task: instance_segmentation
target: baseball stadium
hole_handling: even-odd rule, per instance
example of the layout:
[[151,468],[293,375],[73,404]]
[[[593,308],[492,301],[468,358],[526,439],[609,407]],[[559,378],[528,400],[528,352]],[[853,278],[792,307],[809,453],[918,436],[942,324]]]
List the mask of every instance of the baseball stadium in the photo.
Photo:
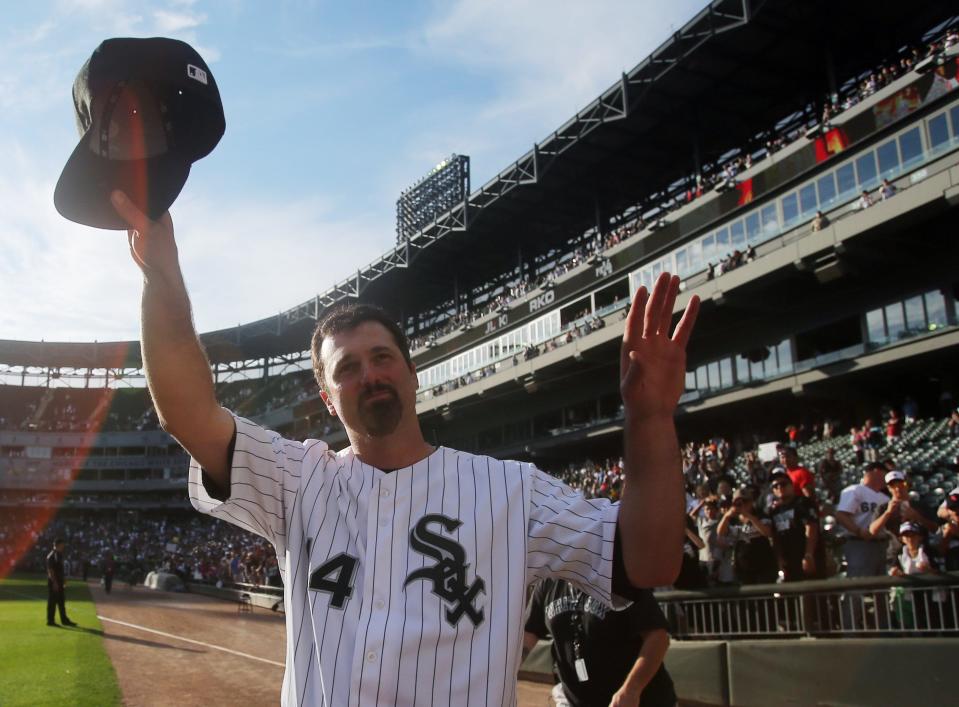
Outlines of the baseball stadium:
[[[504,486],[534,465],[576,508],[616,508],[629,481],[631,399],[624,393],[623,354],[645,308],[666,301],[665,328],[694,319],[674,418],[685,494],[685,540],[676,581],[654,583],[645,613],[657,619],[640,633],[645,647],[662,631],[664,645],[650,673],[673,682],[669,705],[947,705],[959,629],[959,247],[954,231],[959,205],[959,14],[954,4],[713,0],[583,107],[480,186],[472,184],[470,157],[454,153],[398,196],[392,249],[340,282],[314,280],[315,295],[271,317],[199,334],[219,404],[237,416],[229,448],[235,476],[246,430],[270,431],[274,455],[285,441],[321,440],[339,455],[352,443],[347,421],[318,385],[311,340],[318,325],[346,305],[382,307],[407,341],[415,375],[415,411],[427,446],[503,461]],[[0,705],[337,704],[325,662],[309,597],[306,632],[294,596],[292,529],[218,515],[214,480],[189,454],[148,388],[160,378],[140,340],[67,343],[6,339],[0,350]],[[506,673],[503,692],[457,690],[461,642],[428,654],[436,669],[414,668],[415,699],[406,698],[402,665],[384,693],[332,658],[352,704],[598,704],[567,681],[603,694],[604,704],[665,704],[611,685],[600,685],[625,646],[583,636],[547,635],[561,601],[537,608],[534,594],[523,617],[517,610],[497,647],[488,637],[486,674]],[[425,600],[443,608],[456,638],[494,616],[505,582],[463,551],[475,533],[436,513],[393,535],[436,561],[391,587],[435,583]],[[308,577],[310,594],[359,610],[360,631],[379,626],[380,595],[352,582],[366,549],[333,557]],[[385,484],[343,516],[368,513],[370,534],[389,491]],[[576,602],[572,617],[633,621],[592,605],[602,592]],[[469,490],[459,490],[452,508],[477,503],[475,460]],[[379,665],[376,649],[357,641],[357,666]],[[646,668],[633,652],[619,681]],[[398,543],[367,561],[393,565]],[[672,299],[662,292],[663,272],[678,276]],[[528,561],[529,598],[541,573]],[[667,501],[646,513],[679,515]],[[592,532],[569,528],[564,543]],[[439,513],[451,508],[444,481]]]

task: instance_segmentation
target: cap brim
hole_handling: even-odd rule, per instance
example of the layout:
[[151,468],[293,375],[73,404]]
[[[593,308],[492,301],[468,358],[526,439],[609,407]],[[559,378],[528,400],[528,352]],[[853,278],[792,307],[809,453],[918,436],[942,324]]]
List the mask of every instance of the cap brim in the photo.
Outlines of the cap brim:
[[62,216],[77,223],[97,228],[125,231],[129,226],[116,212],[110,200],[111,191],[118,189],[124,192],[143,213],[156,220],[172,205],[182,189],[189,175],[191,163],[188,158],[169,153],[139,160],[110,160],[97,155],[88,148],[88,135],[84,135],[66,163],[55,188],[54,203],[57,210]]

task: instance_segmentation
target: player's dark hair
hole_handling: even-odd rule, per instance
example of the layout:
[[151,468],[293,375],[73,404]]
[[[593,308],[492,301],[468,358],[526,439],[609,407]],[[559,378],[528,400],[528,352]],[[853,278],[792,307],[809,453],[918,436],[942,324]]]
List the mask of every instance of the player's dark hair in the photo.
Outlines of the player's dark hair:
[[352,330],[364,322],[377,322],[389,331],[408,366],[412,365],[408,339],[401,329],[385,310],[375,305],[365,304],[351,304],[338,306],[331,310],[317,325],[312,336],[311,347],[312,364],[316,380],[321,388],[325,389],[324,368],[320,353],[323,341],[327,337]]
[[53,543],[54,546],[64,543],[64,541],[62,537],[55,537]]

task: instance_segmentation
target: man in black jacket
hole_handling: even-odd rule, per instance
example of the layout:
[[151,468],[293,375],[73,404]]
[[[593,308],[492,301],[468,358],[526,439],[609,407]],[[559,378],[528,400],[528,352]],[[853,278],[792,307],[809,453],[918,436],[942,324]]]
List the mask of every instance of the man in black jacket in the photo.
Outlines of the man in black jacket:
[[596,705],[622,707],[640,705],[644,707],[672,707],[678,703],[673,683],[662,662],[669,645],[666,621],[650,590],[637,590],[631,594],[632,604],[618,612],[562,580],[544,580],[535,588],[526,612],[524,650],[530,650],[540,637],[553,636],[552,654],[555,668],[562,682],[553,692],[557,704],[581,707]]
[[54,540],[54,547],[46,557],[46,568],[48,579],[47,626],[56,626],[55,620],[55,607],[59,607],[59,611],[61,622],[64,626],[77,626],[74,622],[68,619],[65,608],[65,585],[63,552],[65,545],[64,541],[59,537]]

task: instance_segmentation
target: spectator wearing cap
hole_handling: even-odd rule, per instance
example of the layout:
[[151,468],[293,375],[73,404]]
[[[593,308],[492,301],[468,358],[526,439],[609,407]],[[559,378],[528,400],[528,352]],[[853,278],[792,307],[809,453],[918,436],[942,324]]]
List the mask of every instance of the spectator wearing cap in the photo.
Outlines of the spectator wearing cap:
[[771,487],[776,500],[770,514],[774,533],[773,538],[777,561],[785,581],[795,581],[820,577],[825,565],[825,553],[820,537],[818,513],[812,501],[807,497],[797,494],[789,475],[783,471],[775,471],[771,477]]
[[815,501],[815,477],[808,469],[800,463],[797,450],[791,446],[782,446],[779,451],[779,460],[791,480],[796,492]]
[[919,524],[907,521],[901,524],[897,530],[897,534],[899,538],[901,550],[897,558],[897,564],[891,568],[889,574],[895,576],[926,574],[935,573],[935,568],[928,555],[923,545],[923,529]]
[[756,509],[753,492],[745,487],[737,490],[733,496],[731,507],[725,512],[717,528],[718,535],[732,551],[733,568],[736,579],[745,584],[770,583],[776,580],[776,558],[771,543],[773,536],[772,522],[769,518]]
[[[916,628],[943,627],[944,609],[947,594],[940,589],[922,589],[913,587],[908,593],[898,588],[893,594],[894,598],[892,608],[903,628]],[[889,572],[893,576],[909,576],[929,574],[939,574],[924,545],[924,530],[919,524],[906,521],[897,530],[900,552]]]
[[902,547],[899,538],[899,530],[903,523],[910,522],[922,531],[933,533],[938,529],[938,525],[925,517],[913,506],[909,499],[910,483],[905,473],[899,470],[886,472],[884,479],[887,488],[891,496],[890,500],[877,508],[869,525],[868,532],[875,538],[881,539],[884,535],[888,543],[886,551],[887,566],[892,567],[896,566]]
[[870,533],[869,527],[876,513],[877,509],[889,503],[889,496],[882,492],[886,470],[881,462],[871,462],[866,466],[860,483],[849,486],[842,491],[836,510],[836,519],[845,531],[845,539],[844,549],[847,565],[847,577],[866,577],[885,574],[885,537],[878,537]]

